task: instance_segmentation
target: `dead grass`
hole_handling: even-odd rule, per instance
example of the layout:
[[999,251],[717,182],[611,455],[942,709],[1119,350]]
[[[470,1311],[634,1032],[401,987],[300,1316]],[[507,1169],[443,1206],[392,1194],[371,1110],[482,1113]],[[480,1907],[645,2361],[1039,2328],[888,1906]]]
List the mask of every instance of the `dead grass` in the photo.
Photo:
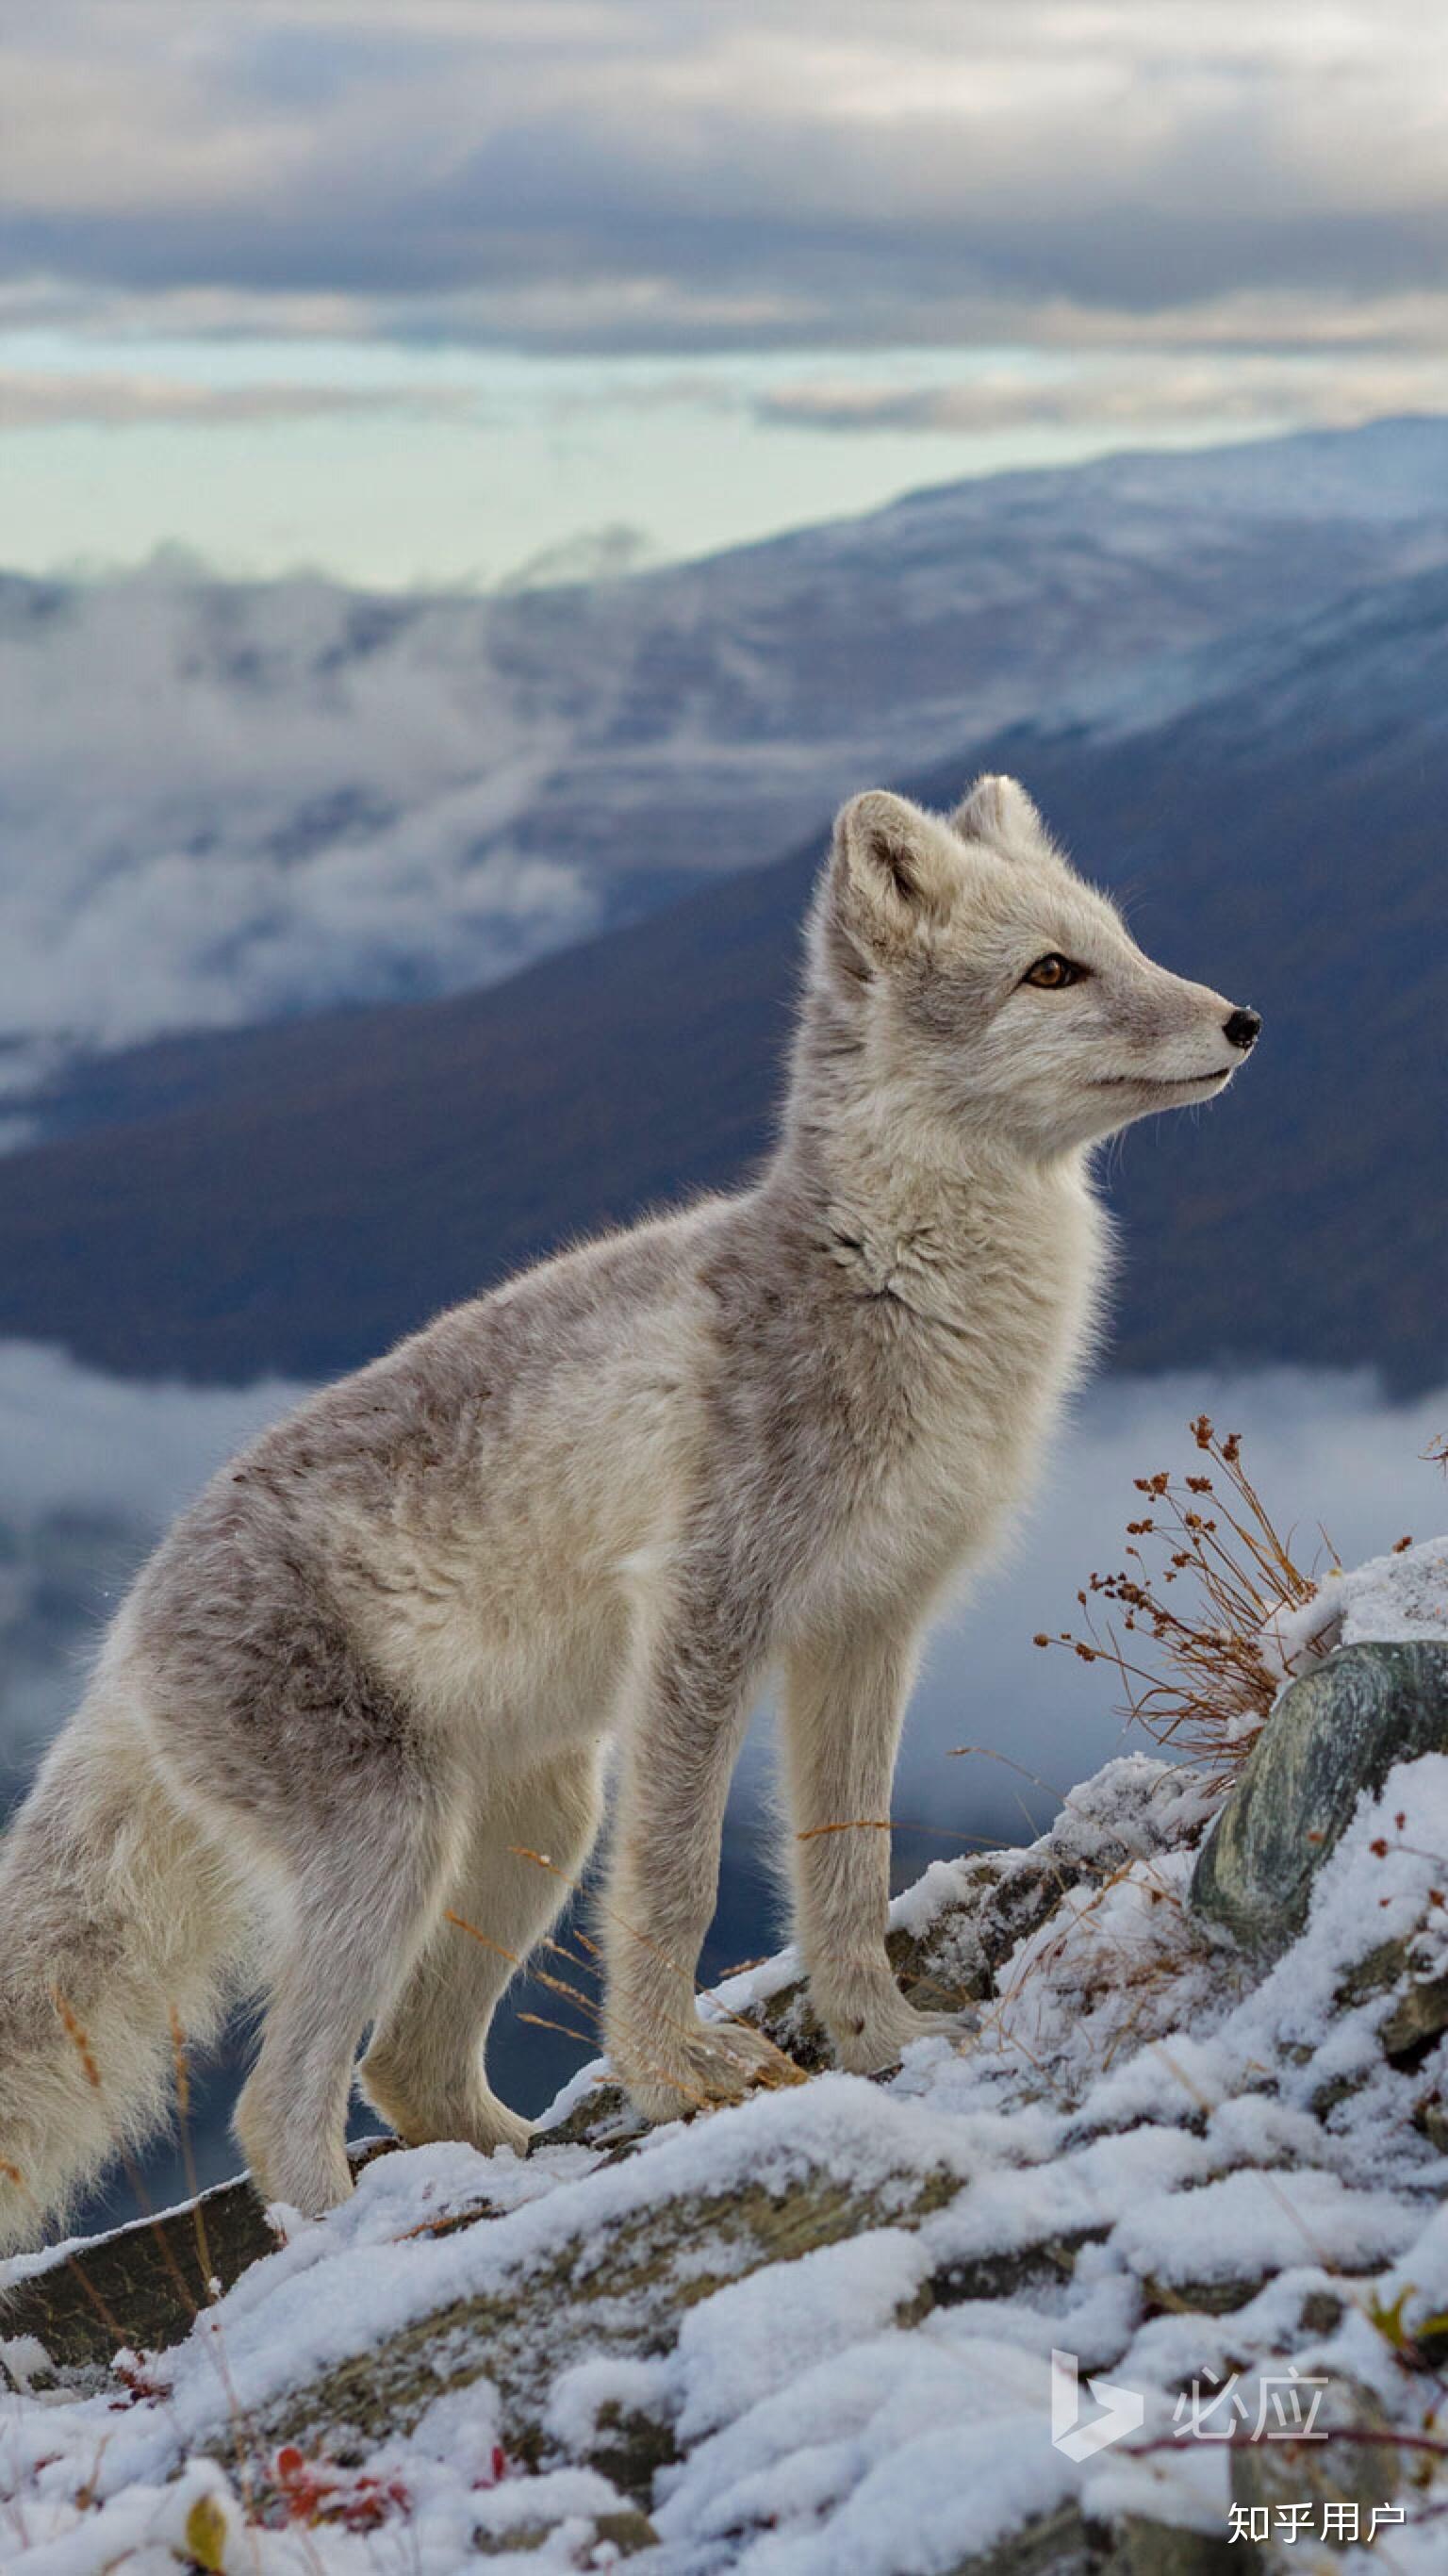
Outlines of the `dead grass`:
[[[1023,1953],[1002,1967],[994,1996],[982,2010],[982,2021],[1006,2053],[1024,2059],[1064,2112],[1079,2098],[1070,2078],[1055,2056],[1032,2045],[1034,1997],[1043,1985],[1048,1995],[1065,1975],[1074,2021],[1095,2024],[1092,2074],[1106,2072],[1124,2050],[1153,2046],[1180,2022],[1180,1974],[1195,1935],[1179,1887],[1154,1857],[1133,1855],[1111,1865],[1087,1864],[1081,1879],[1061,1880],[1059,1904],[1022,1946]],[[1124,1885],[1135,1892],[1134,1910],[1111,1902]]]
[[1084,1614],[1084,1634],[1037,1635],[1037,1646],[1064,1646],[1085,1662],[1105,1661],[1116,1669],[1124,1691],[1120,1714],[1141,1724],[1155,1742],[1173,1745],[1223,1783],[1232,1777],[1257,1736],[1281,1685],[1284,1670],[1270,1638],[1272,1621],[1316,1597],[1316,1576],[1294,1560],[1290,1538],[1282,1537],[1242,1463],[1240,1434],[1220,1436],[1204,1413],[1189,1427],[1204,1464],[1197,1472],[1176,1479],[1166,1468],[1134,1480],[1148,1508],[1127,1526],[1126,1568],[1111,1574],[1092,1573],[1077,1597]]

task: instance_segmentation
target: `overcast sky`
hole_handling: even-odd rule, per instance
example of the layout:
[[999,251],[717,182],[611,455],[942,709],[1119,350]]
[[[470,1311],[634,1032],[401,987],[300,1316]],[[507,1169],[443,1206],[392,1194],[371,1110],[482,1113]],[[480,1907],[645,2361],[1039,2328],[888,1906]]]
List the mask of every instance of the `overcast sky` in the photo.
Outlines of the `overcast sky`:
[[878,500],[921,481],[1134,443],[1194,441],[1448,403],[1448,18],[1434,0],[991,0],[406,0],[0,0],[0,562],[129,562],[175,540],[240,573],[310,562],[365,581],[494,579],[560,549],[685,553]]

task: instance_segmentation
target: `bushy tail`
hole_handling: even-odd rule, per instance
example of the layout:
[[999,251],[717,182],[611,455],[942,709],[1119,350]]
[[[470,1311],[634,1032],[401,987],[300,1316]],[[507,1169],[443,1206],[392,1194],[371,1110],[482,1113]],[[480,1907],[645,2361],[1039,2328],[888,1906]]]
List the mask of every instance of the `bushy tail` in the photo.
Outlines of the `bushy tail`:
[[184,1815],[166,1788],[132,1714],[93,1698],[58,1739],[0,1849],[0,2250],[35,2242],[115,2152],[137,2146],[167,2113],[175,2075],[175,2029],[198,2042],[213,2035],[227,1999],[226,1971],[241,1944],[244,1920],[236,1883],[219,1852]]

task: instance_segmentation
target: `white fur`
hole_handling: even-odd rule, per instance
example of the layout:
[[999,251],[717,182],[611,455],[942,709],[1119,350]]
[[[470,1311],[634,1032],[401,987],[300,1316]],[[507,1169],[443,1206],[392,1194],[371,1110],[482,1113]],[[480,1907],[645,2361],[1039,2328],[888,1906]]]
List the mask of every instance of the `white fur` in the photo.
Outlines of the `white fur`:
[[[622,1753],[615,1857],[605,1909],[608,2046],[637,2103],[657,2118],[740,2092],[770,2055],[756,2035],[699,2020],[692,1979],[715,1897],[723,1800],[751,1701],[767,1673],[782,1673],[795,1910],[817,2010],[845,2067],[877,2068],[940,2017],[916,2013],[897,1990],[885,1951],[890,1780],[919,1634],[946,1585],[986,1550],[1018,1502],[1093,1333],[1106,1235],[1088,1176],[1089,1146],[1130,1119],[1219,1089],[1242,1058],[1221,996],[1157,968],[1056,852],[1021,788],[983,779],[949,822],[879,793],[845,808],[812,920],[809,975],[781,1144],[757,1185],[571,1252],[450,1315],[277,1427],[219,1477],[145,1570],[118,1621],[94,1690],[53,1754],[8,1843],[0,1876],[0,2153],[17,2172],[4,2217],[21,2234],[98,2160],[110,2136],[144,2129],[165,2087],[168,2007],[205,2028],[238,1983],[267,1986],[264,2042],[237,2123],[265,2191],[319,2209],[349,2188],[341,2131],[358,2040],[372,2026],[363,2084],[404,2136],[522,2144],[526,2128],[488,2089],[482,2042],[510,1970],[549,1922],[596,1836],[606,1746]],[[98,2089],[56,2014],[59,1994],[91,2033]],[[1052,952],[1082,970],[1062,991],[1028,980]]]

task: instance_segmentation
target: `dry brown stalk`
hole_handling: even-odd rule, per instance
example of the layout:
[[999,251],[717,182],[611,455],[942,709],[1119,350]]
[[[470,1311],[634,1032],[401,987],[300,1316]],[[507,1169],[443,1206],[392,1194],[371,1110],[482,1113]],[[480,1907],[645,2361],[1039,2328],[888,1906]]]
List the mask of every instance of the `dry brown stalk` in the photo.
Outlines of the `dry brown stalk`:
[[[1063,1645],[1085,1662],[1105,1661],[1116,1667],[1125,1691],[1121,1714],[1142,1724],[1156,1742],[1174,1744],[1225,1783],[1243,1760],[1273,1704],[1284,1674],[1271,1642],[1271,1623],[1317,1596],[1315,1575],[1298,1564],[1243,1466],[1239,1433],[1220,1438],[1205,1412],[1189,1428],[1210,1468],[1175,1480],[1166,1469],[1134,1479],[1149,1508],[1127,1526],[1127,1568],[1109,1575],[1093,1573],[1077,1597],[1085,1615],[1085,1634],[1036,1635],[1037,1646]],[[1157,1653],[1147,1662],[1145,1646],[1123,1642],[1135,1636],[1148,1640]]]

